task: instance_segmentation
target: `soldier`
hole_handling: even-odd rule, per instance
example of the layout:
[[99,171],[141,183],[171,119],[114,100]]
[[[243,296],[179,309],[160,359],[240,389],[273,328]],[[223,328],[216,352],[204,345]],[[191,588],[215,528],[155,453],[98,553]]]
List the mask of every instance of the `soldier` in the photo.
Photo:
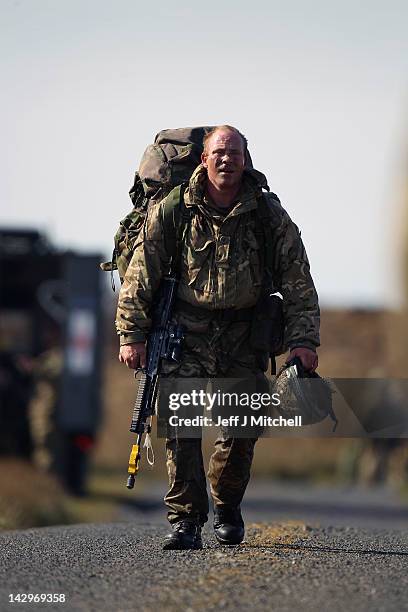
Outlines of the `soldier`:
[[[297,228],[273,194],[264,194],[245,166],[247,141],[239,131],[229,126],[219,126],[204,137],[203,161],[194,172],[183,195],[186,207],[192,207],[192,216],[183,242],[179,289],[174,320],[186,329],[181,364],[165,363],[163,375],[167,376],[209,378],[219,377],[256,379],[261,387],[268,389],[265,373],[268,366],[268,353],[259,351],[251,342],[251,323],[263,282],[263,247],[273,249],[274,286],[284,297],[285,344],[290,350],[289,359],[298,355],[307,371],[317,368],[316,348],[319,344],[319,306],[304,247]],[[166,197],[162,202],[152,205],[120,291],[116,323],[120,339],[119,360],[134,369],[145,364],[145,341],[151,324],[150,307],[169,260],[164,244],[162,209],[166,202]],[[201,548],[201,528],[207,520],[208,502],[200,439],[181,439],[176,437],[166,440],[167,462],[170,488],[165,498],[172,530],[163,543],[165,549]],[[215,451],[210,460],[208,476],[214,507],[214,529],[217,540],[223,544],[239,544],[245,535],[240,506],[249,479],[256,438],[233,438],[223,435],[215,441]],[[265,198],[276,222],[273,231],[273,244],[260,246],[257,228],[256,211],[260,197]]]

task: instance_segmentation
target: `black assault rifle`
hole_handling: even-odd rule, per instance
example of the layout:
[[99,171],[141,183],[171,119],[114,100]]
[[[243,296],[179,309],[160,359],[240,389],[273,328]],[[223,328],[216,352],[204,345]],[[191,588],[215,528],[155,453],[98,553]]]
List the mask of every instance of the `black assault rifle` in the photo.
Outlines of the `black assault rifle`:
[[146,367],[138,371],[142,372],[140,379],[131,422],[130,431],[137,434],[137,441],[132,446],[130,455],[128,471],[127,488],[131,489],[134,487],[135,477],[139,470],[142,438],[144,434],[150,434],[152,416],[155,411],[159,377],[162,360],[180,361],[182,340],[183,340],[183,328],[178,325],[172,325],[170,321],[177,292],[178,282],[177,276],[170,274],[162,279],[157,301],[153,307],[152,328],[147,340]]

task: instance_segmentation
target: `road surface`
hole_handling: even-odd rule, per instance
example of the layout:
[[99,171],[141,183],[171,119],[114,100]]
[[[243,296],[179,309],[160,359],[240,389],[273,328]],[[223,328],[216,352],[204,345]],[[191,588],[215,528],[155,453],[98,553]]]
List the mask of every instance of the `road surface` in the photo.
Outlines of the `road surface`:
[[[320,610],[341,610],[400,611],[408,609],[408,560],[407,507],[388,491],[368,492],[298,486],[283,486],[255,483],[249,491],[246,505],[247,535],[243,545],[229,548],[216,545],[209,525],[204,532],[204,549],[200,551],[161,551],[161,540],[167,529],[155,497],[124,506],[120,523],[66,526],[5,532],[0,535],[0,610],[62,610],[107,611],[144,610],[148,611],[243,610],[311,611]],[[65,594],[65,603],[43,604],[9,603],[9,595],[19,593],[48,593]]]

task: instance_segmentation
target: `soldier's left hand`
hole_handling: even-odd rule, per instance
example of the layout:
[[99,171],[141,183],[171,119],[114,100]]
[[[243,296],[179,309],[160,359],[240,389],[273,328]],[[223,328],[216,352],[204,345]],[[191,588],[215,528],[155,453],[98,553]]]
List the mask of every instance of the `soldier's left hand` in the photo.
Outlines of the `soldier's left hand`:
[[306,371],[315,371],[318,365],[318,356],[316,352],[310,349],[302,347],[298,347],[291,350],[289,355],[287,361],[289,361],[296,357],[300,358],[302,364]]

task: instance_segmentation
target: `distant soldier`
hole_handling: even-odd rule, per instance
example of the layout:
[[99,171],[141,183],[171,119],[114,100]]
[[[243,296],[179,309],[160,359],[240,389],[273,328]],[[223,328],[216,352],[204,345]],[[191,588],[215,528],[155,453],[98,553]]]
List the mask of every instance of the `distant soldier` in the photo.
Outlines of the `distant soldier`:
[[63,353],[61,348],[55,346],[43,352],[35,358],[33,367],[34,391],[30,407],[30,418],[34,449],[34,461],[37,466],[46,471],[55,471],[55,464],[58,453],[58,445],[62,444],[59,439],[56,422],[56,417],[60,391],[60,386],[63,363]]
[[[183,243],[179,290],[174,320],[186,329],[181,364],[165,363],[164,376],[197,377],[255,378],[264,390],[270,389],[264,374],[268,366],[269,351],[260,351],[251,337],[252,321],[264,281],[265,249],[272,249],[274,290],[280,292],[284,298],[285,344],[290,350],[290,359],[298,355],[307,371],[317,368],[316,348],[319,344],[319,308],[306,254],[298,229],[274,195],[262,193],[262,186],[245,166],[247,141],[239,131],[229,126],[220,126],[205,136],[201,165],[194,172],[183,195],[185,206],[192,209],[191,220]],[[153,297],[168,266],[169,258],[164,241],[162,214],[166,202],[175,195],[173,190],[163,201],[150,207],[142,236],[131,261],[120,294],[116,321],[120,337],[120,360],[132,369],[145,364],[145,342],[151,326],[151,309]],[[201,548],[201,527],[206,522],[209,510],[200,439],[170,438],[166,444],[170,489],[164,498],[173,530],[164,541],[164,549]],[[217,438],[208,473],[215,514],[214,531],[221,544],[239,544],[245,535],[240,507],[249,479],[256,439],[223,437]],[[269,212],[273,239],[271,244],[260,244],[258,211],[262,198]]]

